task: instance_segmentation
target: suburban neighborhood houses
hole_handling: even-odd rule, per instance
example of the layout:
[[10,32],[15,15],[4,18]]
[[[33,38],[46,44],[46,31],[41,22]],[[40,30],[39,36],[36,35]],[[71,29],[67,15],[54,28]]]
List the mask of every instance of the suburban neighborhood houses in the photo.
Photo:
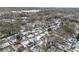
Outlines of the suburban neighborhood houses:
[[2,7],[4,8],[0,8],[0,52],[79,52],[79,8],[35,8],[19,7]]

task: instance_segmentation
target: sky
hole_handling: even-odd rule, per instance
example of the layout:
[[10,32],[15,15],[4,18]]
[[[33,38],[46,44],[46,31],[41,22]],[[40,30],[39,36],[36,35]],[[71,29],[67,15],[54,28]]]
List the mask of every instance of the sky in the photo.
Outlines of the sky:
[[1,0],[0,3],[0,7],[79,7],[79,0]]

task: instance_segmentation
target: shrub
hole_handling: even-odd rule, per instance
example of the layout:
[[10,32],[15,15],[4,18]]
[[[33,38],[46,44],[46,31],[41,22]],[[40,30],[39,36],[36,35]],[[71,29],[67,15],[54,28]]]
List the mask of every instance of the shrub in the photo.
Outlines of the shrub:
[[50,25],[47,26],[50,27]]
[[76,37],[77,41],[79,41],[79,32],[78,35]]
[[19,35],[16,35],[16,39],[18,43],[19,42],[22,40],[22,37]]
[[52,29],[50,28],[48,28],[48,31],[52,31]]

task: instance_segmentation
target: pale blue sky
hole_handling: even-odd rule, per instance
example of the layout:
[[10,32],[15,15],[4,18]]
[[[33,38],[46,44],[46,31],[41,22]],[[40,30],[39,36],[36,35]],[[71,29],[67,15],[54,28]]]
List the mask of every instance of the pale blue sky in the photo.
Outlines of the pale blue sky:
[[0,3],[0,7],[79,7],[79,0],[1,0]]

